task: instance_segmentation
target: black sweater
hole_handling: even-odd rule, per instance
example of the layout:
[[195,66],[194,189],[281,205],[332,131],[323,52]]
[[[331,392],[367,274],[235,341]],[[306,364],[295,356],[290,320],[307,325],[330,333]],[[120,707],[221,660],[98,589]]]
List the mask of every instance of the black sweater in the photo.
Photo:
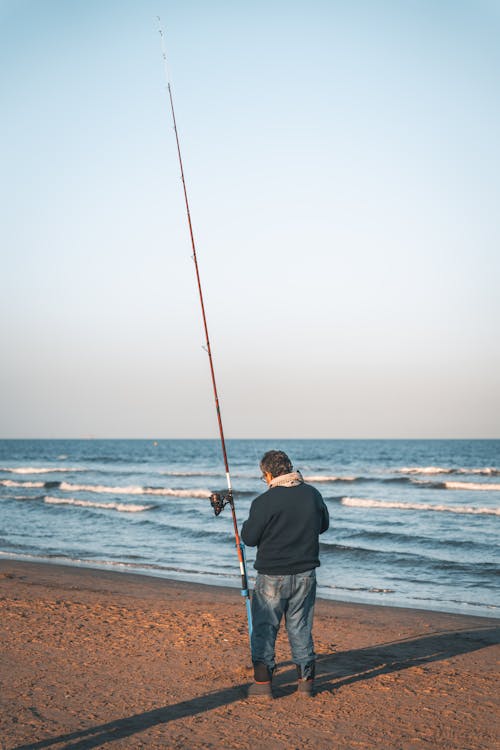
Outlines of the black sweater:
[[304,483],[291,487],[278,486],[270,489],[255,499],[251,505],[249,517],[242,526],[241,537],[245,545],[258,547],[256,559],[254,566],[261,573],[275,575],[292,574],[306,571],[319,566],[319,535],[329,528],[329,514],[321,495],[315,488]]

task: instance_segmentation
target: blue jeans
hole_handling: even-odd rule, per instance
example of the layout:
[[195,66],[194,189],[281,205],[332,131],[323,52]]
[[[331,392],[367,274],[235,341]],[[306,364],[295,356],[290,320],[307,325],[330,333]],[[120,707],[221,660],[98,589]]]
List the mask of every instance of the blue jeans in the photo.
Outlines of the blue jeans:
[[263,663],[272,671],[275,667],[275,643],[281,620],[284,614],[288,638],[294,663],[300,668],[301,677],[305,679],[314,675],[315,656],[312,635],[312,628],[316,590],[316,574],[314,570],[288,575],[269,575],[258,573],[252,597],[252,615],[253,629],[251,641],[252,661]]

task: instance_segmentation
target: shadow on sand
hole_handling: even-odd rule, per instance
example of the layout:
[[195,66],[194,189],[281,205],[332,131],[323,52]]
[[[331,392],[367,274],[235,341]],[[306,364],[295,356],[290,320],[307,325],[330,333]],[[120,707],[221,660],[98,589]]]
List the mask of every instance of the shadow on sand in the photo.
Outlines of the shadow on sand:
[[[316,693],[330,692],[343,686],[378,676],[439,661],[494,645],[499,642],[500,627],[485,626],[471,629],[449,631],[380,644],[365,648],[319,656],[317,663]],[[40,750],[47,748],[62,750],[86,750],[142,732],[154,726],[203,713],[245,699],[245,683],[182,702],[119,719],[87,729],[71,732],[36,742],[17,746],[11,750]],[[281,666],[272,689],[277,699],[290,695],[296,690],[295,680],[296,676],[295,667],[289,661]]]

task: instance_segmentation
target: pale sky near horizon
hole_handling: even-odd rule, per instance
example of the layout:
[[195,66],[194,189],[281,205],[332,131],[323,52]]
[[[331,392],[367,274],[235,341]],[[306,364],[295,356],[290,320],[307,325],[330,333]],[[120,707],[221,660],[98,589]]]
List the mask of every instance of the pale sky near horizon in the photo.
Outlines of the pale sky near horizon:
[[217,437],[218,433],[166,88],[156,18],[160,14],[168,42],[169,63],[226,437],[245,438],[500,438],[500,248],[498,219],[500,200],[500,3],[491,1],[274,0],[260,1],[0,0],[0,74],[2,165],[2,247],[0,437]]

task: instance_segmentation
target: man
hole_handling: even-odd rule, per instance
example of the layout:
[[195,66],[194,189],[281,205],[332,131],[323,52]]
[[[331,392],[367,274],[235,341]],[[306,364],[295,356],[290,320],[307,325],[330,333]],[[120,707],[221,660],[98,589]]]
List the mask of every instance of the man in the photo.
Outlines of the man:
[[319,566],[319,535],[329,528],[329,514],[321,495],[316,489],[304,482],[300,472],[294,471],[290,459],[283,451],[271,450],[264,454],[260,463],[262,478],[270,488],[252,502],[248,520],[242,525],[241,538],[246,545],[258,547],[254,566],[258,572],[252,599],[252,614],[253,628],[251,646],[255,681],[249,688],[248,697],[272,698],[271,682],[275,664],[275,643],[282,617],[284,617],[293,660],[297,668],[299,693],[310,696],[314,693],[315,657],[312,635],[312,627],[316,590],[316,577],[315,568]]

